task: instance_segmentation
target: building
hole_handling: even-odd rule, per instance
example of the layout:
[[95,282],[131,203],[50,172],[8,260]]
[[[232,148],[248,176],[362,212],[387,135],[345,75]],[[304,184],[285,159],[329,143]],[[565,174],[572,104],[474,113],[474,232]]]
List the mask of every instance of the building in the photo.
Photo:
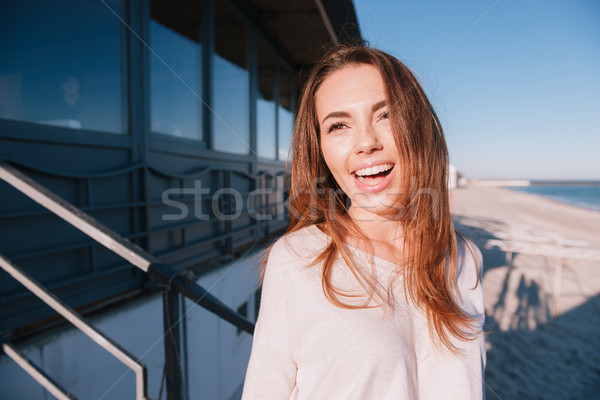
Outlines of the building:
[[455,165],[449,164],[448,173],[448,187],[451,191],[452,190],[456,189],[458,186],[458,171]]
[[[351,0],[205,0],[168,2],[164,0],[58,0],[51,2],[1,2],[0,16],[0,163],[19,171],[170,266],[175,271],[193,271],[199,278],[198,284],[248,320],[255,320],[259,303],[255,268],[260,250],[286,226],[284,175],[297,97],[311,64],[332,44],[361,37]],[[206,399],[231,399],[239,397],[251,344],[251,336],[176,293],[175,315],[169,316],[179,321],[176,338],[163,322],[164,300],[161,283],[41,206],[4,181],[0,179],[0,253],[146,365],[148,398],[158,398],[164,373],[173,380],[162,389],[171,398]],[[3,342],[13,345],[76,398],[130,399],[136,396],[136,379],[129,369],[60,317],[5,271],[0,269],[0,334]],[[51,396],[4,353],[0,358],[1,398],[45,399]],[[179,351],[175,360],[164,359],[171,340]]]

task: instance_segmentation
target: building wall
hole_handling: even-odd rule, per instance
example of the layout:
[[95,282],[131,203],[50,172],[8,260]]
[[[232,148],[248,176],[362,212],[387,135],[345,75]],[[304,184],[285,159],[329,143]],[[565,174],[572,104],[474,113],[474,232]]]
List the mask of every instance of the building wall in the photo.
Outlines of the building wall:
[[[0,163],[7,162],[37,182],[177,270],[202,267],[212,262],[228,260],[287,225],[285,219],[273,216],[283,197],[283,177],[295,106],[295,79],[297,68],[272,32],[265,30],[253,7],[230,0],[206,0],[174,3],[163,0],[113,0],[102,2],[91,0],[34,1],[0,6],[0,54],[0,125]],[[0,252],[70,306],[78,309],[152,284],[146,275],[0,180]],[[17,282],[0,269],[0,336],[14,338],[14,332],[48,318],[51,312]],[[256,208],[273,219],[256,219],[248,205],[251,198],[258,200]],[[221,189],[232,190],[241,201],[228,194],[217,195]],[[252,195],[256,190],[271,189],[271,194]],[[210,192],[199,196],[196,186]],[[221,218],[235,213],[242,206],[236,218]],[[171,204],[185,207],[185,214]],[[192,211],[202,209],[202,218]]]
[[[243,332],[239,334],[236,328],[186,299],[182,304],[182,366],[186,380],[187,399],[218,399],[229,400],[237,397],[241,391],[252,343],[252,336]],[[20,350],[64,388],[80,399],[131,399],[135,397],[135,377],[130,370],[75,328],[68,327],[56,332],[39,338]],[[148,385],[148,397],[157,399],[164,365],[164,336],[162,312],[162,295],[156,294],[140,300],[135,300],[116,310],[109,311],[88,320],[97,328],[144,363],[147,369]],[[237,310],[244,302],[248,302],[248,317],[255,320],[256,312],[254,308],[258,274],[253,270],[260,254],[256,253],[225,265],[201,277],[198,283],[229,306]],[[10,359],[4,355],[0,360],[0,399],[19,399],[44,400],[54,398]],[[162,398],[166,397],[166,384]]]

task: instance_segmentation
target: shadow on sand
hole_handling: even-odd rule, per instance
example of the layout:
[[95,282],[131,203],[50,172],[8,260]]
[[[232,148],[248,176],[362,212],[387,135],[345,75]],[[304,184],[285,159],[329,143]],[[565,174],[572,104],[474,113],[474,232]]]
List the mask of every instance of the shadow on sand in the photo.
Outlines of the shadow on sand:
[[456,229],[472,239],[481,249],[484,260],[484,274],[502,281],[497,293],[491,294],[495,299],[491,308],[488,302],[486,319],[487,343],[486,395],[488,400],[537,399],[600,399],[600,295],[590,298],[583,304],[555,318],[552,317],[551,309],[552,297],[542,283],[528,275],[526,269],[514,267],[523,255],[508,253],[496,247],[484,246],[489,240],[502,239],[503,222],[490,220],[470,220],[460,216],[455,216]]

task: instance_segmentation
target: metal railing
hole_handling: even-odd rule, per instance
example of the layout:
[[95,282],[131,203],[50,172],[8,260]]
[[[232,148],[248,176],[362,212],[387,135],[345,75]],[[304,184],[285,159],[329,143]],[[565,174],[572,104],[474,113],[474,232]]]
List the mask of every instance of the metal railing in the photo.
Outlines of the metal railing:
[[75,397],[64,389],[56,382],[48,376],[10,343],[2,342],[2,350],[6,354],[39,383],[55,397],[60,400],[64,400],[75,399]]
[[[198,285],[138,246],[125,239],[87,214],[39,184],[12,166],[0,163],[0,178],[27,196],[104,246],[154,278],[160,284],[170,289],[163,294],[163,304],[165,319],[165,331],[174,339],[170,345],[165,341],[165,361],[174,360],[171,353],[179,351],[177,323],[172,323],[175,319],[173,313],[173,293],[179,293],[242,330],[254,334],[254,324],[227,306],[207,291]],[[0,266],[83,332],[136,372],[136,399],[146,399],[146,374],[143,365],[101,333],[89,325],[78,315],[7,259],[0,256]],[[182,398],[180,384],[182,380],[179,368],[171,364],[167,378],[167,391],[169,400]],[[36,381],[41,382],[49,379],[38,373]],[[36,373],[29,373],[36,379]]]
[[[261,165],[259,171],[251,172],[250,166],[233,163],[225,165],[206,167],[210,160],[200,160],[201,166],[189,167],[177,172],[167,170],[159,163],[135,163],[104,170],[64,170],[12,159],[2,160],[62,197],[82,211],[103,221],[113,221],[120,235],[143,248],[177,270],[214,264],[236,258],[258,242],[268,239],[286,227],[284,172],[281,166]],[[118,296],[125,291],[138,289],[147,277],[140,269],[130,273],[131,267],[87,236],[79,238],[72,228],[52,218],[52,213],[43,207],[31,207],[11,188],[1,185],[2,199],[0,203],[0,224],[4,235],[0,251],[18,265],[40,265],[46,257],[62,264],[71,271],[47,286],[54,293],[79,305],[91,303]],[[40,311],[34,299],[23,290],[16,292],[10,289],[10,283],[0,282],[0,325],[7,330],[14,330],[50,316],[47,310]],[[28,227],[34,224],[57,235],[37,235],[31,239]],[[79,262],[76,268],[73,262],[77,257]],[[219,190],[230,187],[232,192]]]
[[[107,351],[128,367],[135,373],[136,389],[136,400],[143,400],[147,399],[146,369],[144,365],[134,357],[105,335],[85,321],[81,316],[61,301],[31,277],[25,273],[4,256],[0,255],[0,267],[10,274],[14,278],[45,303],[51,307],[96,343]],[[40,378],[49,379],[37,368],[38,374],[31,374],[32,370],[24,368],[26,372],[30,373],[35,380],[42,383]],[[58,398],[72,398],[65,393],[55,385],[52,385],[54,390],[58,390],[61,396]],[[23,367],[16,357],[11,357],[10,345],[8,355]],[[45,381],[43,386],[47,388]]]

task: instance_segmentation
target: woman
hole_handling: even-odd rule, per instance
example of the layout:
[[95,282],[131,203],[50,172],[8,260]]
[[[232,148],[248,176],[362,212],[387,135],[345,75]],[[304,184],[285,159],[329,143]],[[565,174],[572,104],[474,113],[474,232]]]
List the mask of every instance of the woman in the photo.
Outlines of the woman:
[[242,398],[246,399],[475,399],[483,397],[484,341],[482,331],[484,315],[481,287],[478,283],[480,252],[472,245],[456,236],[450,216],[447,183],[448,156],[444,137],[436,115],[416,79],[402,63],[386,53],[363,46],[339,46],[328,52],[313,70],[302,93],[294,134],[290,198],[290,226],[287,234],[272,246],[264,271],[262,299]]

